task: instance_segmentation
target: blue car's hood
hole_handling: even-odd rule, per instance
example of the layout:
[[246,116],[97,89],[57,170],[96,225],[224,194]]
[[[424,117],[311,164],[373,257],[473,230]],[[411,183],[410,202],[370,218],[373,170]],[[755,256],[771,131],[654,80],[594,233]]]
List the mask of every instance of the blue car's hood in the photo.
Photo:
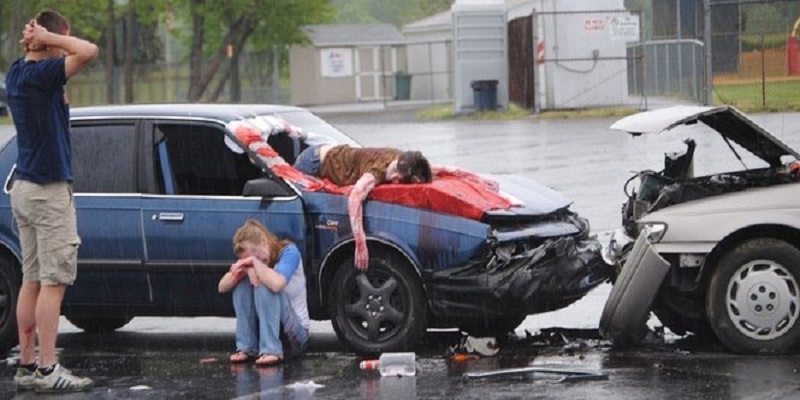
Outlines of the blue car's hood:
[[509,209],[503,210],[493,210],[486,213],[487,217],[538,216],[549,214],[558,210],[569,207],[573,201],[557,192],[531,179],[522,176],[514,175],[490,175],[486,177],[498,181],[501,192],[508,194],[513,200],[523,203],[519,206],[515,206]]

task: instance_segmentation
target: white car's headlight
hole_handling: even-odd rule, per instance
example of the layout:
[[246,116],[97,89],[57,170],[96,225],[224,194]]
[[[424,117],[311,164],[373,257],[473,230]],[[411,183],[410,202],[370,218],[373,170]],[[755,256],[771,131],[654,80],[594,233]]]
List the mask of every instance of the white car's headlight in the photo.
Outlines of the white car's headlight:
[[665,234],[667,230],[667,226],[665,223],[657,222],[650,222],[642,224],[642,228],[643,232],[647,235],[648,240],[652,243],[657,243],[661,241]]

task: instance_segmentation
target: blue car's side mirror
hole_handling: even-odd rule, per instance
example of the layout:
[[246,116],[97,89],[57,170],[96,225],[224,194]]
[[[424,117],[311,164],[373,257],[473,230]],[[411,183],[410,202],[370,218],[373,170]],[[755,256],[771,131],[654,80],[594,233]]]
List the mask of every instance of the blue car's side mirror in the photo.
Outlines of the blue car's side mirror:
[[284,196],[287,194],[285,188],[277,182],[266,178],[260,178],[247,181],[244,186],[243,191],[243,196],[250,196],[273,197]]

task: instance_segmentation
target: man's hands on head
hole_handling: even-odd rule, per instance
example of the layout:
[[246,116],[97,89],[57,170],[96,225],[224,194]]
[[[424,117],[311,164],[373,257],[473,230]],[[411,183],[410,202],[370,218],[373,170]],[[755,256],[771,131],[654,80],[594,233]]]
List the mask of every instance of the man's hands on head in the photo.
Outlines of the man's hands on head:
[[30,51],[38,51],[42,50],[46,47],[45,38],[49,31],[44,27],[36,23],[34,19],[24,26],[26,27],[23,31],[23,36],[20,42]]
[[[50,47],[63,51],[65,58],[65,74],[68,79],[82,70],[97,57],[99,51],[98,47],[94,44],[85,40],[69,36],[69,33],[61,34],[50,32],[44,27],[33,20],[27,24],[23,33],[23,37],[20,42],[25,45],[27,50],[32,51],[43,51]],[[52,55],[44,57],[52,57]]]

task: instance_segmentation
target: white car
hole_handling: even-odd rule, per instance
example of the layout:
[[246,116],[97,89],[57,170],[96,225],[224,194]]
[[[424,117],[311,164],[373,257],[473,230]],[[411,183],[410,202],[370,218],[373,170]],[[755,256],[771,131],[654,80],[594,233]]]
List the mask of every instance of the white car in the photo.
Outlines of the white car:
[[[679,334],[690,332],[707,337],[715,337],[729,350],[742,353],[784,353],[797,350],[800,339],[800,189],[798,154],[733,107],[680,106],[641,113],[619,120],[610,128],[638,135],[678,130],[689,131],[686,152],[665,154],[664,170],[639,172],[625,184],[629,199],[623,207],[623,228],[614,235],[607,256],[618,263],[617,276],[600,321],[600,333],[618,345],[630,345],[639,342],[647,332],[646,322],[651,310],[668,329]],[[724,153],[732,153],[734,169],[694,176],[694,166],[700,164],[707,167],[720,163]]]

